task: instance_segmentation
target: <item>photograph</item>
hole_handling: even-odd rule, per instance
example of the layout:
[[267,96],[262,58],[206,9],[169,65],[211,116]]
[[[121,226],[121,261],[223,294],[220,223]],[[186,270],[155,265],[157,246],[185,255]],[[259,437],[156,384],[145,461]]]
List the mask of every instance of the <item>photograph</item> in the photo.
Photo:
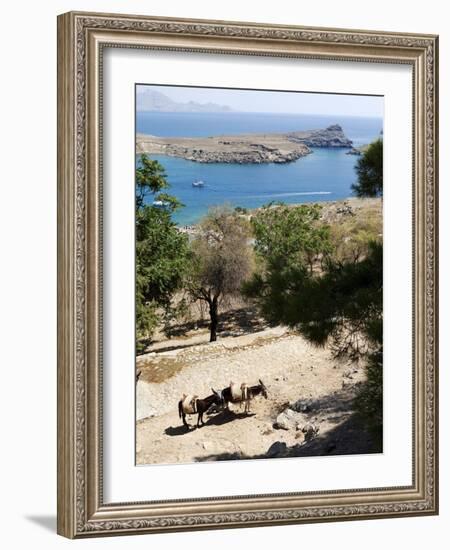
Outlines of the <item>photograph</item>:
[[136,465],[179,464],[213,461],[370,454],[383,452],[383,146],[384,96],[296,91],[200,87],[140,83],[135,85],[135,422]]

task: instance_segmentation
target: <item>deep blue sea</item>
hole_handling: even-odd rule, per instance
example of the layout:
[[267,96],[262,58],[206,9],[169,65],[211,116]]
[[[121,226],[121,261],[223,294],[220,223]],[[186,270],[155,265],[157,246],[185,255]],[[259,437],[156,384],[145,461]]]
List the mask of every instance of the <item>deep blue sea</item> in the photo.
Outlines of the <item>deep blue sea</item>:
[[[313,153],[294,162],[285,164],[204,164],[173,157],[151,155],[164,166],[171,187],[169,192],[177,197],[185,206],[174,215],[177,225],[188,225],[198,222],[211,206],[227,203],[233,206],[255,208],[272,201],[282,201],[286,203],[303,203],[343,199],[351,196],[351,186],[356,180],[354,167],[358,156],[346,154],[347,149],[322,149],[314,149]],[[355,146],[369,143],[380,135],[384,124],[381,118],[370,118],[314,115],[295,115],[256,113],[176,113],[138,112],[136,119],[136,132],[161,136],[209,136],[227,134],[297,131],[324,128],[332,124],[340,124],[348,138],[352,139]],[[191,183],[198,178],[205,182],[205,188],[194,188]]]

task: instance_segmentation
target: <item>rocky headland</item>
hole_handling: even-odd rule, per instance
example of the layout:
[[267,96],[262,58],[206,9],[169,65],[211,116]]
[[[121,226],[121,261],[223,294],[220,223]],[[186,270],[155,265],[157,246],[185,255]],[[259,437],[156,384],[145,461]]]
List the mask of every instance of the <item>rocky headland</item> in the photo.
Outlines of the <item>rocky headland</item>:
[[352,141],[346,137],[341,126],[336,124],[323,129],[283,133],[245,134],[225,136],[197,137],[163,137],[141,134],[137,134],[136,147],[136,152],[141,153],[165,155],[184,158],[184,159],[202,163],[227,163],[250,164],[275,163],[286,163],[294,161],[311,153],[311,148],[320,147],[329,147],[352,148]]
[[346,154],[350,155],[354,155],[359,156],[366,152],[369,146],[370,145],[366,144],[358,147],[352,147]]

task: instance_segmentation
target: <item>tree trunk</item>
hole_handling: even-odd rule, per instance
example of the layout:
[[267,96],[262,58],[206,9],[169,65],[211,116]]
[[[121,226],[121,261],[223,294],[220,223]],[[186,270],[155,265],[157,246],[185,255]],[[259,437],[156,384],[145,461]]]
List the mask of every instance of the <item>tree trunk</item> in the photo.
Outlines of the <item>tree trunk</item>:
[[210,342],[213,342],[217,340],[218,317],[218,302],[217,297],[214,297],[209,305],[209,310],[211,322],[210,325]]

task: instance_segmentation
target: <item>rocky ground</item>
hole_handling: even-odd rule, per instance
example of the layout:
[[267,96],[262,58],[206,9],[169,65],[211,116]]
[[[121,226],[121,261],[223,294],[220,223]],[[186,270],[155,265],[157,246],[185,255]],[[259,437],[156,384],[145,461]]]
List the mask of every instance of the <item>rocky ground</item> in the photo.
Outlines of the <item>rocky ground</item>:
[[[283,328],[257,327],[261,330],[241,335],[223,335],[215,344],[208,343],[208,332],[203,329],[194,330],[184,337],[154,344],[150,352],[138,358],[137,367],[141,373],[137,386],[137,436],[136,447],[138,464],[165,463],[183,463],[195,461],[334,454],[364,453],[371,452],[371,439],[355,420],[352,409],[352,400],[358,386],[364,379],[364,370],[362,365],[334,360],[328,350],[314,348],[300,336]],[[196,393],[202,398],[211,393],[210,388],[225,388],[231,381],[257,384],[261,378],[268,389],[268,399],[258,397],[251,403],[251,414],[245,414],[239,406],[232,406],[232,410],[215,412],[205,417],[205,427],[195,428],[196,417],[187,418],[192,428],[186,429],[178,416],[177,403],[183,393]]]

